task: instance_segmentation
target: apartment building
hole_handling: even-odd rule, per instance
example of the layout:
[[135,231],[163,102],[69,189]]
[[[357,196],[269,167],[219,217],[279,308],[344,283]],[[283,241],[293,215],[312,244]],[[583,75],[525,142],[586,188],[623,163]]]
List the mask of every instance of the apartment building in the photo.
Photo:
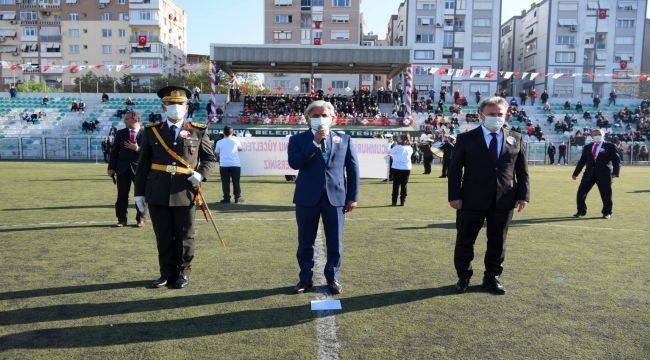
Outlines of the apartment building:
[[499,27],[501,16],[501,0],[407,0],[406,31],[406,45],[412,49],[412,60],[414,72],[414,88],[420,91],[427,91],[432,88],[437,91],[444,85],[450,93],[457,90],[468,97],[478,91],[485,96],[496,93],[497,88],[497,78],[461,77],[442,76],[429,74],[427,70],[432,67],[455,69],[465,69],[481,71],[497,71],[499,59]]
[[386,38],[388,42],[389,46],[406,46],[406,35],[407,27],[406,29],[407,15],[407,1],[402,1],[398,7],[398,12],[390,17],[387,28],[387,33]]
[[[362,34],[362,19],[360,11],[360,4],[362,0],[264,0],[264,44],[300,44],[308,46],[334,45],[360,45]],[[310,93],[310,74],[288,74],[274,73],[264,75],[264,84],[274,89],[282,87],[284,93]],[[359,75],[349,74],[322,74],[314,73],[315,88],[325,90],[332,86],[334,93],[347,93],[346,88],[359,89],[361,84]]]
[[[1,72],[3,85],[27,80],[45,81],[48,85],[72,89],[75,79],[86,72],[73,73],[59,66],[87,66],[104,65],[94,71],[98,74],[108,74],[118,78],[125,74],[131,74],[143,85],[149,83],[154,76],[180,71],[176,66],[165,67],[160,65],[177,65],[186,62],[186,13],[171,1],[165,0],[0,0],[0,59],[11,63],[32,64],[27,70],[13,72],[5,68]],[[115,65],[132,65],[116,73]],[[153,63],[160,66],[152,68]]]
[[502,81],[515,95],[523,89],[528,90],[535,88],[539,91],[546,90],[554,97],[580,99],[587,99],[597,95],[605,97],[614,89],[621,95],[638,96],[639,87],[638,78],[631,78],[630,74],[638,74],[641,68],[647,0],[544,0],[523,11],[521,15],[508,20],[501,28],[502,37],[512,38],[511,51],[511,58],[500,57],[500,71],[513,71],[576,74],[597,73],[610,75],[593,77],[585,76],[567,76],[556,78],[550,76]]

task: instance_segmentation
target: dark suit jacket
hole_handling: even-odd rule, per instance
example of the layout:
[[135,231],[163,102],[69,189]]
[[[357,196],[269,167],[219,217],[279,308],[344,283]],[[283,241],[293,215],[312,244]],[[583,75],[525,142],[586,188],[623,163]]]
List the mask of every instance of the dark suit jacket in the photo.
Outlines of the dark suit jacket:
[[[344,206],[349,201],[358,201],[360,184],[359,165],[357,157],[349,135],[331,131],[327,139],[328,143],[329,155],[327,161],[323,158],[320,148],[313,144],[314,134],[309,130],[292,136],[289,140],[288,149],[288,161],[291,168],[299,171],[296,183],[293,201],[296,205],[305,206],[316,206],[320,200],[324,190],[326,191],[331,205],[339,207]],[[336,136],[337,142],[332,141]]]
[[170,132],[166,121],[147,125],[142,134],[142,144],[140,150],[139,164],[137,169],[135,183],[135,196],[146,196],[147,203],[151,205],[176,206],[188,206],[193,203],[194,191],[191,183],[187,180],[190,175],[178,174],[174,175],[161,171],[151,170],[151,164],[172,165],[182,166],[165,151],[152,131],[152,127],[156,126],[161,136],[170,149],[190,163],[195,171],[199,172],[203,176],[205,181],[216,164],[216,157],[213,151],[213,144],[208,135],[206,125],[185,121],[182,126],[188,134],[184,139],[180,134],[175,141],[171,138]]
[[[135,174],[138,165],[139,153],[124,146],[125,142],[130,141],[130,131],[127,127],[116,132],[115,138],[111,147],[109,161],[108,169],[113,170],[119,175],[130,171]],[[136,134],[136,142],[141,146],[142,141],[140,132]]]
[[586,168],[582,179],[590,179],[595,176],[599,180],[607,180],[611,181],[612,175],[619,176],[620,170],[620,158],[617,150],[614,144],[608,142],[604,142],[601,147],[601,150],[596,159],[593,158],[592,153],[594,143],[592,142],[583,147],[583,151],[574,171],[573,175],[577,177],[579,175],[583,168]]
[[487,210],[496,198],[496,208],[502,210],[513,209],[517,200],[529,201],[530,195],[530,186],[524,145],[520,134],[513,131],[507,132],[503,130],[503,145],[499,160],[495,164],[490,157],[481,127],[475,129],[459,135],[454,148],[448,176],[448,201],[462,200],[462,210]]

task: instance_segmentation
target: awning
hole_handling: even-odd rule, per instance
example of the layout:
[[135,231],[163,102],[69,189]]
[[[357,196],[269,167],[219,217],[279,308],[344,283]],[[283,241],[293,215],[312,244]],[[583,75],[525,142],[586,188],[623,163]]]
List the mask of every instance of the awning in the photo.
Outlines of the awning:
[[0,19],[3,20],[15,20],[16,16],[16,12],[14,11],[0,11]]
[[0,53],[10,53],[17,52],[18,48],[17,45],[0,45]]
[[10,29],[0,29],[0,36],[5,37],[12,37],[16,36],[17,32],[16,30]]
[[578,24],[578,23],[577,19],[559,19],[558,22],[560,26],[577,26]]
[[630,61],[632,57],[630,54],[619,54],[614,56],[620,58],[621,61]]

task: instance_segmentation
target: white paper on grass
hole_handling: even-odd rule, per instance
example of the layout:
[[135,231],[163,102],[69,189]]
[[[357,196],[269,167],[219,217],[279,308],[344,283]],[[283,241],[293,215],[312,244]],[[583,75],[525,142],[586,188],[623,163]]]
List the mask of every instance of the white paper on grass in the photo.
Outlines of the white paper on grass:
[[311,310],[317,311],[324,310],[341,310],[342,308],[340,300],[315,300],[311,301]]

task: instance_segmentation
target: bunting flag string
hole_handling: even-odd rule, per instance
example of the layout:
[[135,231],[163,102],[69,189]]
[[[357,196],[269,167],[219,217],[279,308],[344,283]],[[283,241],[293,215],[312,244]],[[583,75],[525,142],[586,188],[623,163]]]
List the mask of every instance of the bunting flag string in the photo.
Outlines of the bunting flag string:
[[586,77],[590,78],[599,77],[608,77],[620,79],[632,79],[637,78],[640,80],[650,80],[650,74],[638,73],[629,73],[629,70],[622,73],[617,72],[609,73],[598,72],[576,73],[555,73],[533,72],[509,71],[495,71],[464,69],[453,69],[445,67],[427,67],[417,66],[416,70],[418,74],[423,73],[436,76],[451,78],[472,78],[493,79],[498,75],[503,79],[523,79],[532,80],[539,78],[550,77],[554,79],[577,77]]
[[110,72],[121,72],[125,70],[134,68],[141,69],[154,69],[162,71],[174,69],[192,71],[204,67],[203,63],[195,64],[188,64],[184,63],[180,64],[148,64],[144,65],[136,64],[127,64],[107,65],[103,64],[87,65],[67,65],[45,64],[41,66],[37,64],[27,63],[22,64],[5,61],[0,61],[0,68],[14,72],[19,71],[23,72],[28,71],[41,70],[42,73],[59,73],[66,72],[75,73],[87,70],[92,70]]

